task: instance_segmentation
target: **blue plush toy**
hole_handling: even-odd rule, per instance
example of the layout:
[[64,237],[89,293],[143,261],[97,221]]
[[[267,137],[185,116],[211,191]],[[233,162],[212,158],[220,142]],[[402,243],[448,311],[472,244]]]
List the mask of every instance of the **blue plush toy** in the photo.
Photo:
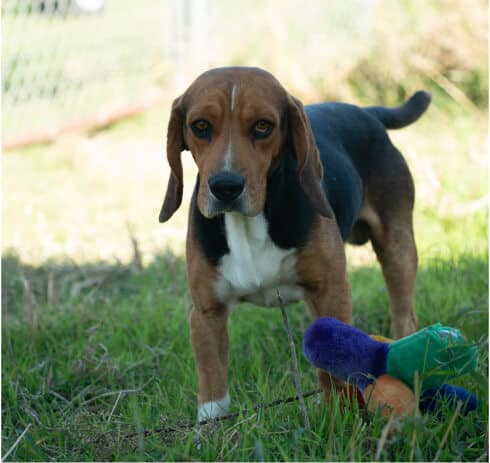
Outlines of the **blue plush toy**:
[[466,414],[477,408],[478,402],[475,395],[460,387],[456,387],[445,383],[449,379],[474,370],[477,364],[478,352],[475,346],[467,343],[458,330],[436,324],[396,341],[378,337],[371,337],[360,330],[330,317],[325,317],[317,320],[308,327],[303,337],[303,347],[306,358],[315,366],[357,387],[369,409],[374,410],[381,407],[387,415],[393,409],[398,416],[413,411],[416,406],[414,390],[416,376],[421,391],[419,405],[421,412],[431,412],[437,409],[442,400],[454,405],[459,401],[463,402],[462,413]]

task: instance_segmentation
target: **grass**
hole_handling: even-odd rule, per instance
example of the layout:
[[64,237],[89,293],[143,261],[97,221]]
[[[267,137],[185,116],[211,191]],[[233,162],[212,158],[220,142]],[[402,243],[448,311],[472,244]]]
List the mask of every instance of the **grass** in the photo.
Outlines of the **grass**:
[[[297,403],[265,408],[204,430],[200,449],[195,445],[195,432],[144,433],[162,427],[175,427],[193,420],[196,414],[196,375],[188,336],[189,297],[182,254],[187,206],[195,171],[189,156],[183,156],[186,174],[184,205],[168,225],[156,223],[167,174],[162,136],[168,105],[99,132],[66,136],[51,145],[33,147],[6,154],[3,159],[2,332],[2,448],[11,460],[315,460],[483,460],[488,458],[488,294],[486,113],[461,111],[438,101],[415,126],[389,134],[408,160],[417,185],[415,228],[420,260],[415,300],[421,327],[438,321],[459,328],[480,347],[481,357],[477,372],[454,381],[477,394],[482,403],[479,411],[463,417],[443,407],[443,417],[424,415],[391,422],[353,406],[345,412],[336,401],[318,406],[314,395],[306,400],[312,431],[305,431]],[[230,315],[231,360],[229,385],[235,411],[295,395],[288,345],[279,310],[242,305]],[[370,333],[389,334],[388,302],[381,274],[369,247],[348,248],[349,270],[353,290],[354,324]],[[307,391],[317,388],[314,373],[300,353],[301,336],[309,321],[300,303],[287,308],[299,356],[302,390]],[[134,260],[131,235],[138,241],[143,265]]]
[[[297,403],[271,408],[221,424],[204,436],[200,452],[193,443],[193,431],[143,436],[143,431],[186,423],[195,416],[196,380],[187,327],[189,299],[185,283],[183,258],[170,254],[157,256],[143,271],[131,265],[73,265],[47,264],[37,267],[25,265],[14,256],[5,257],[3,264],[3,405],[4,453],[27,426],[32,426],[11,457],[16,460],[256,460],[373,460],[385,420],[354,408],[345,414],[336,403],[315,405],[315,397],[306,400],[313,432],[304,430]],[[457,326],[481,346],[482,356],[478,372],[456,381],[476,393],[483,402],[481,410],[466,417],[458,416],[440,456],[441,460],[474,460],[484,453],[487,424],[487,356],[486,352],[487,300],[487,262],[485,257],[466,255],[451,260],[433,259],[420,269],[416,300],[422,325],[439,321]],[[279,310],[265,310],[246,305],[235,310],[230,318],[231,354],[230,379],[235,411],[295,394],[290,369],[289,349]],[[443,419],[425,416],[401,420],[380,454],[380,460],[432,460],[440,446],[453,412],[448,411]],[[386,298],[379,269],[360,268],[351,272],[356,310],[354,323],[369,332],[387,334]],[[294,338],[299,349],[302,332],[309,322],[299,304],[288,309]],[[305,391],[316,388],[314,372],[300,354],[301,383]]]

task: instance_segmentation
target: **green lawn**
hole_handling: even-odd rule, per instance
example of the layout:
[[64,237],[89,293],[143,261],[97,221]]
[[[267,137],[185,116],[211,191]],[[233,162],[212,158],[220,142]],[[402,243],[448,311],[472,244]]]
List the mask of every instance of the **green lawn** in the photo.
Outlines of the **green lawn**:
[[[195,432],[151,433],[155,429],[187,423],[196,417],[196,377],[188,335],[189,297],[182,254],[186,205],[169,225],[156,223],[166,179],[162,133],[166,111],[158,110],[90,136],[72,135],[49,146],[40,146],[4,155],[2,306],[2,450],[4,454],[29,427],[9,457],[13,460],[274,460],[485,460],[488,435],[488,275],[486,181],[486,115],[446,115],[435,106],[420,123],[391,135],[409,162],[417,184],[416,231],[420,260],[415,301],[421,326],[439,321],[461,329],[482,351],[477,373],[454,381],[476,393],[483,403],[479,411],[464,417],[447,410],[442,419],[427,415],[398,420],[385,441],[382,436],[387,420],[353,407],[346,413],[334,402],[317,406],[315,395],[306,400],[312,431],[304,430],[297,402],[268,408],[204,429],[200,449],[194,444]],[[243,305],[230,316],[231,357],[230,386],[234,412],[295,395],[289,351],[280,311]],[[354,324],[370,333],[389,334],[388,304],[381,273],[369,247],[348,249],[350,277],[353,286]],[[303,391],[316,389],[315,374],[301,354],[301,334],[309,322],[301,304],[287,308],[298,351]],[[133,259],[130,233],[137,240],[144,267]],[[194,171],[186,156],[186,199],[189,195]]]

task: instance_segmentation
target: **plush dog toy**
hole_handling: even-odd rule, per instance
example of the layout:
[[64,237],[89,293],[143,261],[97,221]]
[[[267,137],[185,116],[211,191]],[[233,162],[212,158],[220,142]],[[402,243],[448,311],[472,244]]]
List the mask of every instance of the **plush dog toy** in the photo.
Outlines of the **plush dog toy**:
[[478,360],[478,352],[476,346],[469,344],[457,329],[443,326],[439,323],[423,329],[404,338],[394,341],[379,337],[371,337],[360,330],[330,317],[323,317],[312,323],[306,330],[303,340],[304,353],[309,362],[358,388],[369,410],[381,409],[383,414],[388,415],[394,410],[395,415],[402,415],[412,412],[417,406],[414,390],[417,382],[420,392],[419,406],[422,412],[434,411],[442,399],[454,404],[459,400],[463,401],[462,413],[466,414],[477,407],[478,401],[474,395],[463,388],[448,385],[445,381],[474,370]]

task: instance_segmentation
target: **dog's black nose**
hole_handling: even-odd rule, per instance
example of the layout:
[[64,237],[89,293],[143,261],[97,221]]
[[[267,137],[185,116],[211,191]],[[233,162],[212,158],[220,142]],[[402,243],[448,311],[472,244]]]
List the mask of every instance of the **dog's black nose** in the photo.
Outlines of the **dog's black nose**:
[[209,188],[214,196],[218,199],[224,201],[231,201],[237,198],[243,191],[245,183],[244,177],[236,173],[226,171],[220,172],[210,177],[208,181]]

